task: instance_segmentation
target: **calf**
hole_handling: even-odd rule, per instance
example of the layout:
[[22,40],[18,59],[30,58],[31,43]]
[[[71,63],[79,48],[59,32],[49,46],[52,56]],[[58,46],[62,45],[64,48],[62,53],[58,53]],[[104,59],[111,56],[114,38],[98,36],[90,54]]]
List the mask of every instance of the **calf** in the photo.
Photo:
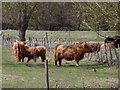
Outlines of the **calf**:
[[38,58],[41,57],[43,63],[46,58],[46,47],[42,46],[38,46],[36,47],[37,51],[36,55]]

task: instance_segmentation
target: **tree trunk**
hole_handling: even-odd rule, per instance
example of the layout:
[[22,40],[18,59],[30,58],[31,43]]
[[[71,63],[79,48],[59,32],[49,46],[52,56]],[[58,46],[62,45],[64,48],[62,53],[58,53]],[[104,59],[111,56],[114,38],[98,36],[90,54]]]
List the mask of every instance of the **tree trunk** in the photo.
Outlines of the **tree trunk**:
[[26,39],[25,40],[26,29],[27,31],[29,21],[31,17],[33,11],[36,6],[36,3],[31,10],[30,10],[28,14],[27,12],[27,8],[25,7],[23,11],[23,15],[21,23],[19,29],[19,40],[21,41],[25,41]]
[[118,30],[118,35],[120,35],[120,2],[119,0],[118,7],[118,23],[117,28],[118,26],[117,30],[118,28],[117,32]]
[[19,32],[19,41],[25,41],[26,40],[25,37],[26,30],[24,30],[20,29]]
[[77,30],[80,30],[81,26],[81,23],[79,22],[78,21]]
[[21,41],[25,41],[26,39],[25,40],[25,35],[28,25],[29,19],[31,18],[27,19],[29,18],[25,18],[23,21],[23,22],[19,30],[19,40]]

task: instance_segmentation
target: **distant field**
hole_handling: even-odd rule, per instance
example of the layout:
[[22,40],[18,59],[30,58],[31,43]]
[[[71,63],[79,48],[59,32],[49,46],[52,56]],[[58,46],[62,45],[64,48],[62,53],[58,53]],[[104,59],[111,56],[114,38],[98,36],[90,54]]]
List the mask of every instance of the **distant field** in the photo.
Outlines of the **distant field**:
[[[102,64],[84,59],[79,62],[81,66],[77,67],[75,66],[75,62],[73,61],[68,63],[67,65],[64,59],[62,63],[63,65],[60,67],[58,67],[54,65],[54,53],[52,52],[47,52],[47,56],[50,60],[49,65],[49,74],[50,88],[57,88],[55,87],[62,88],[112,88],[117,87],[118,83],[118,68],[115,66],[114,65],[110,67],[109,68],[107,64]],[[33,62],[33,60],[32,60],[28,63],[26,63],[26,61],[23,63],[17,63],[13,54],[13,52],[12,48],[4,46],[3,45],[2,52],[2,87],[5,88],[45,88],[45,80],[44,63],[39,60],[36,61],[38,62]],[[45,36],[45,32],[47,32],[49,38],[71,38],[72,41],[81,41],[83,40],[88,41],[99,41],[103,42],[105,40],[104,39],[99,37],[95,32],[83,31],[38,31],[27,31],[26,35],[27,39],[29,37],[42,38]],[[6,31],[2,31],[4,35],[10,35],[10,37],[17,37],[18,33],[18,31],[12,31],[4,30]],[[115,35],[115,32],[100,32],[101,34],[109,36],[110,35],[111,36]],[[98,71],[94,72],[94,70],[95,69]]]
[[[98,36],[96,32],[92,31],[35,31],[27,30],[26,34],[26,38],[30,37],[39,38],[43,38],[45,36],[45,32],[49,33],[48,34],[48,37],[52,39],[58,39],[56,38],[66,39],[70,39],[72,41],[84,41],[82,40],[87,41],[104,41],[104,38],[102,38],[99,36]],[[4,35],[8,35],[9,33],[10,37],[14,37],[18,38],[18,36],[19,32],[14,30],[15,31],[11,30],[2,30],[2,31]],[[105,32],[107,31],[101,31],[100,34],[101,34],[105,36],[105,35],[108,36],[113,36],[117,33],[114,31]]]

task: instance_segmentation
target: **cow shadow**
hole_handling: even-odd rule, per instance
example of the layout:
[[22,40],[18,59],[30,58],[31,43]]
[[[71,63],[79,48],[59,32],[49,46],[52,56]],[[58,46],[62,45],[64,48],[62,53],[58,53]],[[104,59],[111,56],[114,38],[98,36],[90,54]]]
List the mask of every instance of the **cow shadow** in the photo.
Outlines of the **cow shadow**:
[[15,68],[20,67],[25,67],[23,66],[29,67],[40,68],[44,68],[44,63],[31,63],[21,62],[17,63],[19,62],[15,63],[4,63],[0,64],[2,65],[3,68],[3,66],[6,67],[6,66],[9,67],[17,67]]
[[108,67],[109,69],[108,64],[104,63],[96,63],[94,64],[90,64],[75,66],[77,65],[63,65],[60,67],[67,67],[65,68],[70,67],[72,67],[84,69],[89,69],[98,68],[102,68],[100,69]]
[[32,64],[26,63],[25,65],[28,67],[41,68],[45,68],[44,64]]

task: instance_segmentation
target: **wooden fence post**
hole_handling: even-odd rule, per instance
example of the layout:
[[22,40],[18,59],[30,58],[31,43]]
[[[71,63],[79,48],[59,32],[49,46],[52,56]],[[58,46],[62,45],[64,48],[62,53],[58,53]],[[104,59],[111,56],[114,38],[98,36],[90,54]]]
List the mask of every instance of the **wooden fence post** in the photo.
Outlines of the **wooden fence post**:
[[[120,88],[120,57],[118,59],[118,77],[119,79],[118,84],[118,88]],[[118,56],[120,56],[120,48],[119,46],[118,49],[119,47],[118,52]]]
[[104,63],[103,62],[102,50],[100,50],[100,62]]
[[0,33],[0,46],[2,46],[3,41],[2,40],[3,36],[1,30]]
[[48,60],[46,58],[45,63],[45,82],[47,90],[49,90],[49,81],[48,68]]
[[114,50],[117,60],[119,60],[119,58],[118,54],[116,50],[116,48],[114,48]]
[[46,31],[45,36],[45,38],[48,50],[49,51],[50,51],[49,40],[48,39],[48,35]]
[[110,58],[108,62],[110,66],[111,64],[112,59],[113,60],[112,52],[111,51],[111,46],[109,49],[110,53]]
[[106,44],[105,46],[105,58],[106,60],[104,61],[108,63],[108,67],[109,65],[108,58],[107,49]]

